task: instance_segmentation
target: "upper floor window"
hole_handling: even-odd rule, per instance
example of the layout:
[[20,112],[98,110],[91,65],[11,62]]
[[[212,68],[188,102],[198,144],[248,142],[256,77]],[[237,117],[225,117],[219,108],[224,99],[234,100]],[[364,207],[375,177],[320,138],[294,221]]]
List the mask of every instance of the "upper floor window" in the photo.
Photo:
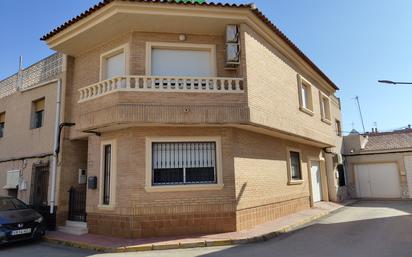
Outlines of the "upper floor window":
[[311,115],[313,115],[313,110],[312,91],[312,87],[310,83],[302,77],[299,74],[298,78],[299,88],[299,97],[300,109],[305,112]]
[[0,138],[4,136],[5,119],[5,112],[1,113],[0,114]]
[[32,102],[32,120],[31,127],[32,129],[41,128],[43,125],[44,119],[45,103],[45,99],[43,98]]
[[101,55],[100,64],[101,64],[100,75],[100,79],[103,80],[114,78],[114,77],[125,76],[128,64],[127,59],[128,61],[127,52],[128,54],[127,48],[127,44],[114,49]]
[[214,77],[216,73],[215,60],[215,45],[206,45],[163,43],[148,43],[147,50],[147,66],[146,64],[147,74],[154,76],[171,76],[194,77]]
[[328,97],[324,94],[320,92],[320,99],[321,115],[322,121],[327,122],[325,123],[331,124],[331,118],[330,105],[330,101]]
[[335,121],[335,125],[336,135],[338,136],[342,136],[342,132],[341,123],[340,121],[336,119]]

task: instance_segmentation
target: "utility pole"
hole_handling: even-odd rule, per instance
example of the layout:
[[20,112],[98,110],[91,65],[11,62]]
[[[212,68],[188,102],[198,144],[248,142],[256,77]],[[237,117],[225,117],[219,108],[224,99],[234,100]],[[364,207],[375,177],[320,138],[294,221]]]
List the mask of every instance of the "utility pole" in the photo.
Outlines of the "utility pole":
[[360,104],[359,99],[358,95],[357,97],[356,95],[355,100],[356,100],[359,113],[360,116],[363,129],[363,132],[365,135],[366,131],[365,129],[363,117]]

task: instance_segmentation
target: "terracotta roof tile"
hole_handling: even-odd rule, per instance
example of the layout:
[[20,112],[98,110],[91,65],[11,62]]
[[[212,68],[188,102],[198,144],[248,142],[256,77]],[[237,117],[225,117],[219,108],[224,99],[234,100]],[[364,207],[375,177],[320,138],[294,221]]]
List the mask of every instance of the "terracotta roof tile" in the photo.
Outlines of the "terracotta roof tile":
[[204,6],[220,7],[229,8],[245,8],[251,11],[264,23],[276,34],[281,38],[303,59],[324,79],[331,85],[334,89],[339,90],[336,84],[313,63],[293,42],[270,21],[260,10],[256,8],[254,4],[236,4],[222,3],[206,2],[202,3],[180,2],[175,2],[168,0],[103,0],[89,9],[66,22],[45,35],[41,37],[41,40],[47,40],[54,36],[68,27],[80,20],[85,18],[95,12],[114,1],[135,2],[153,3],[175,5],[181,5]]
[[391,132],[381,133],[372,133],[367,135],[368,139],[367,143],[365,147],[362,151],[369,151],[392,150],[399,150],[403,149],[412,148],[412,129],[407,129],[407,130]]

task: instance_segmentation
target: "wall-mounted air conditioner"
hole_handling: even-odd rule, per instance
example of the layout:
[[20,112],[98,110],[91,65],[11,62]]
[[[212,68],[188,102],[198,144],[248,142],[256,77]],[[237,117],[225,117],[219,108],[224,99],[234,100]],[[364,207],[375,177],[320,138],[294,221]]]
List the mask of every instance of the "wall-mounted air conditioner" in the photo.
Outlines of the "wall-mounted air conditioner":
[[19,184],[20,174],[20,170],[12,170],[7,172],[6,185],[2,188],[5,189],[9,190],[12,189],[17,189]]
[[235,68],[239,65],[240,61],[240,46],[239,29],[238,25],[227,25],[226,28],[226,67],[229,68]]

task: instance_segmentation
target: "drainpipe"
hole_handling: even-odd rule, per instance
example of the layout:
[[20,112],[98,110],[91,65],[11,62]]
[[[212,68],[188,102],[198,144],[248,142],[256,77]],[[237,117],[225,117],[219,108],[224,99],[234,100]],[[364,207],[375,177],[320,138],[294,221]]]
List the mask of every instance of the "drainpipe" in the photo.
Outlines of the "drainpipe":
[[53,149],[52,172],[51,190],[50,205],[50,214],[54,213],[55,200],[56,190],[56,178],[58,162],[57,150],[59,146],[60,142],[60,135],[59,137],[60,131],[60,122],[61,100],[61,79],[59,79],[57,83],[56,107],[55,133],[54,135],[55,137]]

